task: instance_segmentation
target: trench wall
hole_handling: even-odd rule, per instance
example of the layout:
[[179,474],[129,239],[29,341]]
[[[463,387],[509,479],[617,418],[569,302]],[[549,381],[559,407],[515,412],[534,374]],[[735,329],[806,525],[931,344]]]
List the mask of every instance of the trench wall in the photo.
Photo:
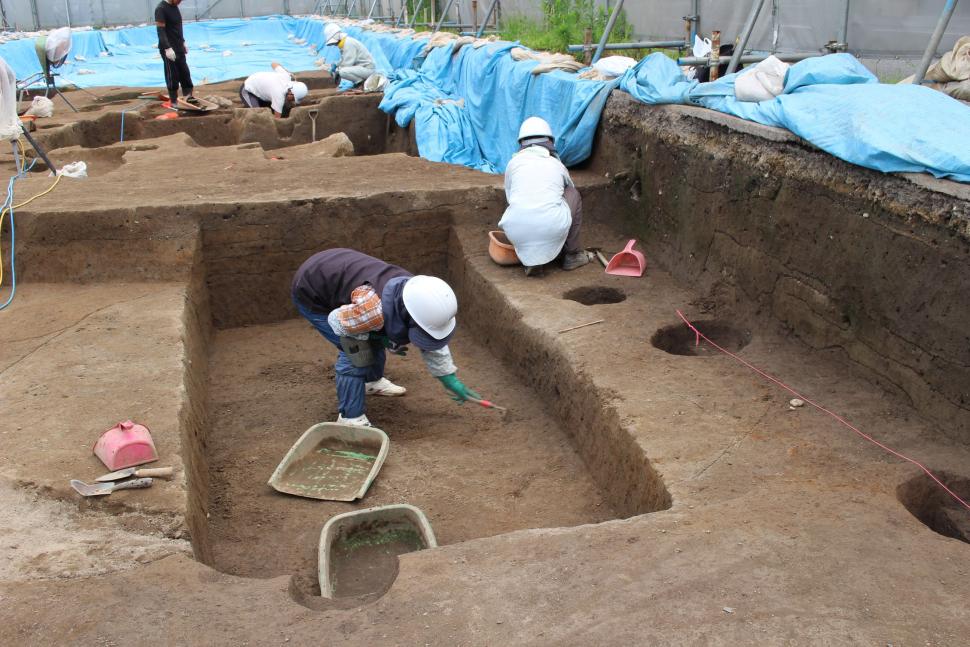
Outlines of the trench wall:
[[919,186],[909,180],[852,166],[796,141],[770,141],[668,108],[643,106],[620,94],[613,94],[601,123],[591,169],[611,174],[625,203],[606,214],[621,230],[646,241],[651,258],[703,294],[706,308],[777,318],[810,347],[844,354],[880,385],[903,396],[953,438],[970,441],[970,303],[970,202]]
[[[311,143],[314,131],[313,126],[315,120],[317,141],[339,132],[345,132],[354,145],[356,156],[395,152],[416,153],[416,144],[411,133],[396,126],[392,119],[377,108],[383,95],[375,93],[363,95],[323,96],[314,103],[296,107],[286,119],[275,119],[268,110],[253,110],[238,108],[232,111],[219,111],[213,114],[184,116],[175,120],[158,120],[134,110],[122,116],[120,105],[131,106],[130,101],[120,100],[103,105],[110,109],[113,104],[118,104],[117,111],[109,111],[94,118],[80,120],[63,125],[45,124],[33,135],[39,144],[49,151],[74,146],[92,148],[108,146],[119,142],[123,139],[128,142],[185,133],[202,147],[227,146],[245,143],[258,143],[266,150]],[[316,117],[311,116],[312,109],[317,111]]]

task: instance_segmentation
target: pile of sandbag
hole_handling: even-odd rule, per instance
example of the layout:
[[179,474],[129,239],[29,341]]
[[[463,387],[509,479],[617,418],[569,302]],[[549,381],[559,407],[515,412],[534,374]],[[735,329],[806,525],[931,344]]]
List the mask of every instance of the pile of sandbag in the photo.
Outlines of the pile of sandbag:
[[[970,101],[970,36],[964,36],[958,40],[953,49],[942,56],[940,60],[929,68],[925,76],[928,86],[964,101]],[[911,76],[900,83],[912,83],[915,76]]]
[[537,61],[540,63],[532,70],[532,74],[536,75],[557,70],[575,73],[587,66],[579,62],[573,57],[566,54],[543,52],[538,52],[524,48],[516,47],[511,50],[510,54],[514,61]]

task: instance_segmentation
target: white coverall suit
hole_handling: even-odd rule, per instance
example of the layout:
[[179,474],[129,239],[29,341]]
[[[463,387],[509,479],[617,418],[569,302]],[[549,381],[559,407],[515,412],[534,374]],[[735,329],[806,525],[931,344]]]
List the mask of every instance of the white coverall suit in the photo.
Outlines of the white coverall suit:
[[341,50],[341,59],[337,66],[337,72],[342,80],[350,81],[356,85],[361,83],[376,72],[376,65],[372,56],[361,42],[347,35],[338,46]]
[[572,252],[583,249],[578,244],[581,219],[581,201],[567,170],[560,160],[542,146],[528,146],[515,154],[507,166],[505,174],[505,191],[509,205],[498,224],[515,248],[516,253],[524,266],[541,266],[555,259],[561,251]]

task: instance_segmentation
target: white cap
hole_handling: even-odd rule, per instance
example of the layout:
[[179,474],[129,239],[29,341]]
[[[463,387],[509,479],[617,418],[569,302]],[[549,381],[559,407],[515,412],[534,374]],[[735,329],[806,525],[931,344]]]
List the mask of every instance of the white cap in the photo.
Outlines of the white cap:
[[340,41],[343,35],[339,26],[333,23],[329,23],[325,26],[324,33],[325,45],[335,45]]
[[554,137],[550,125],[543,119],[539,117],[529,117],[521,125],[518,137],[518,142],[528,138],[539,137],[547,137],[554,140]]
[[291,88],[291,92],[293,93],[295,101],[298,103],[302,101],[306,97],[308,93],[308,88],[305,83],[297,81],[292,84]]
[[404,305],[411,317],[420,327],[435,339],[440,340],[451,334],[456,327],[457,299],[451,287],[440,278],[423,275],[418,275],[409,279],[405,284],[402,294]]

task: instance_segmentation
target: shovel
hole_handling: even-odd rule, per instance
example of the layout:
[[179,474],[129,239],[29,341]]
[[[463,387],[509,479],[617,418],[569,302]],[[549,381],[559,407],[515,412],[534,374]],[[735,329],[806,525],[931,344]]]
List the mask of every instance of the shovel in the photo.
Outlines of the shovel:
[[116,481],[131,477],[155,477],[168,479],[172,477],[174,469],[172,467],[154,468],[144,468],[131,467],[106,474],[97,478],[96,482],[105,482]]
[[87,497],[108,495],[118,490],[129,489],[140,489],[152,487],[153,478],[140,478],[120,483],[104,483],[88,484],[78,480],[71,480],[70,484],[81,495]]

